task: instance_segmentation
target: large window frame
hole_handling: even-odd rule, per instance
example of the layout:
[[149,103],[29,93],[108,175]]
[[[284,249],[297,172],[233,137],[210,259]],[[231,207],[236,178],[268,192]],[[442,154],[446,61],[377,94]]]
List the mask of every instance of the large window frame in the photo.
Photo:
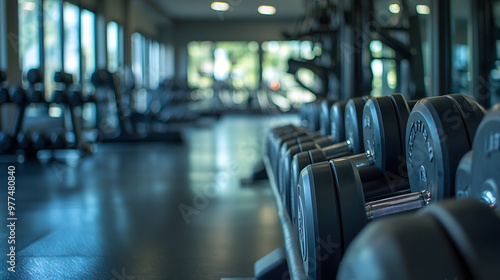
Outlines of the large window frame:
[[[45,27],[51,15],[44,10],[44,6],[49,0],[33,0],[25,2],[34,3],[29,5],[32,12],[36,13],[36,23],[32,23],[38,31],[35,37],[38,47],[37,46],[38,56],[29,55],[33,57],[38,57],[38,62],[25,67],[23,53],[20,51],[20,66],[24,77],[28,69],[40,67],[46,70],[47,63],[44,63],[47,59],[51,61],[51,65],[57,64],[56,69],[50,70],[45,76],[45,83],[48,88],[47,93],[49,97],[52,90],[53,78],[54,71],[61,71],[70,72],[75,78],[74,82],[82,85],[89,82],[90,76],[85,70],[83,66],[82,49],[83,49],[82,34],[82,15],[84,11],[88,11],[94,15],[93,22],[94,31],[93,32],[93,50],[94,70],[96,69],[98,48],[97,43],[97,13],[93,10],[81,5],[77,5],[71,1],[53,0],[57,5],[57,11],[59,15],[55,23],[54,28],[50,28],[50,30],[56,32],[58,38],[56,44],[56,57],[48,57],[46,52],[47,46],[46,32],[50,31]],[[72,59],[71,63],[67,61],[69,49],[67,49],[67,37],[71,35],[66,29],[65,16],[65,7],[76,8],[75,13],[79,16],[76,20],[76,27],[74,37],[71,41],[76,41],[76,47],[72,48],[73,55],[77,54],[78,59]],[[1,28],[6,28],[5,17],[1,16],[0,20]],[[6,63],[3,58],[0,49],[0,67]],[[19,12],[22,13],[24,2],[19,1]],[[121,58],[123,55],[123,43],[120,43],[120,50]],[[70,63],[72,67],[76,63],[76,68],[70,70]],[[122,57],[119,64],[123,65],[123,59]],[[18,32],[22,33],[22,27],[20,27]],[[123,30],[121,30],[122,34],[120,35],[123,39]],[[7,0],[0,0],[2,2]],[[38,55],[43,54],[43,56]]]

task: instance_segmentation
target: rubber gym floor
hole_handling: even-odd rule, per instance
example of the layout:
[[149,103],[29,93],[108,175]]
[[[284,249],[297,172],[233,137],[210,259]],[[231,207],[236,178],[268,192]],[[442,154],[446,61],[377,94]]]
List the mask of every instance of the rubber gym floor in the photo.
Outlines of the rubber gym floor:
[[[95,154],[82,159],[77,163],[63,163],[57,162],[41,163],[34,161],[16,165],[16,259],[16,274],[8,274],[6,269],[0,270],[1,279],[14,276],[19,279],[218,279],[222,277],[253,276],[253,262],[274,249],[284,246],[274,200],[267,181],[254,184],[244,184],[239,181],[250,176],[256,163],[262,160],[262,141],[268,127],[296,119],[285,116],[278,117],[247,115],[228,115],[218,120],[206,119],[195,124],[185,125],[183,129],[184,143],[104,143],[99,145]],[[1,235],[0,249],[3,254],[9,250],[9,232],[4,225]],[[3,174],[0,179],[5,187],[0,198],[7,202],[7,164],[1,164]],[[0,218],[7,222],[7,205],[5,201]]]

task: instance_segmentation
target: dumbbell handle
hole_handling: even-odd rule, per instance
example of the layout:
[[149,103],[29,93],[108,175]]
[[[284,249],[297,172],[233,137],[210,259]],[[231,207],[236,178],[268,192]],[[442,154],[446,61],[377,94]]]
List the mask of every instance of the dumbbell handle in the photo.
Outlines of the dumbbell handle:
[[352,155],[353,148],[351,143],[348,139],[347,141],[342,142],[329,146],[322,148],[323,153],[325,154],[328,159],[335,158],[339,158],[339,157]]
[[422,191],[422,192],[406,194],[388,198],[366,203],[365,205],[366,209],[366,215],[369,220],[383,216],[415,210],[419,209],[428,204],[431,201],[430,192],[426,191]]
[[349,156],[349,158],[355,165],[358,168],[366,167],[371,166],[374,164],[374,157],[367,153],[362,153],[360,154]]

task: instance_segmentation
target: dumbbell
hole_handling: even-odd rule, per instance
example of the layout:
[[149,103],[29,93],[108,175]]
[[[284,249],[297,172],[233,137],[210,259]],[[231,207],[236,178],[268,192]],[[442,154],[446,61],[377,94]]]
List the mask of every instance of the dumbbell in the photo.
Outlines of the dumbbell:
[[[320,149],[312,149],[294,155],[287,169],[288,175],[282,175],[289,180],[285,187],[285,192],[284,196],[286,196],[290,206],[289,211],[291,219],[295,229],[297,228],[296,219],[296,214],[297,184],[299,177],[300,171],[308,165],[314,163],[325,161],[343,156],[358,154],[364,151],[364,145],[362,129],[362,115],[364,105],[367,99],[366,98],[358,99],[353,99],[346,103],[338,102],[332,107],[332,116],[342,121],[345,114],[348,121],[344,126],[338,124],[342,122],[332,122],[332,132],[336,134],[340,131],[344,131],[347,126],[347,132],[344,138],[347,136],[347,140],[334,145],[325,147]],[[399,94],[389,95],[393,102],[395,107],[404,112],[404,118],[406,119],[410,109],[414,106],[415,101],[406,102],[403,96]],[[343,103],[347,106],[342,107]]]
[[287,142],[291,140],[297,142],[297,137],[305,137],[300,140],[303,140],[304,138],[313,139],[320,137],[319,131],[314,132],[310,132],[307,127],[299,127],[289,132],[285,133],[279,135],[273,139],[271,139],[270,146],[271,146],[269,155],[273,172],[274,172],[277,180],[278,173],[279,155],[282,145]]
[[[379,217],[418,209],[430,202],[430,198],[437,200],[444,198],[439,194],[450,194],[450,188],[454,184],[446,174],[454,173],[460,156],[470,149],[469,138],[474,135],[475,129],[484,114],[484,109],[471,99],[460,95],[450,95],[423,99],[417,102],[408,118],[405,141],[399,145],[406,143],[406,161],[408,165],[408,179],[404,179],[405,175],[404,165],[396,164],[403,159],[391,148],[397,146],[398,137],[393,137],[389,142],[387,137],[383,137],[384,141],[375,141],[378,129],[374,129],[374,116],[367,118],[369,105],[365,105],[364,122],[365,148],[374,159],[375,166],[359,167],[350,157],[309,165],[303,170],[298,185],[297,221],[305,268],[309,270],[311,279],[324,279],[333,275],[345,249],[367,222]],[[310,269],[315,263],[315,256],[324,254],[319,242],[327,238],[334,239],[342,249],[335,251],[318,271]],[[394,192],[409,182],[412,193],[376,200],[377,196],[389,191]],[[422,173],[412,172],[416,165],[428,175],[424,177]],[[385,121],[391,118],[382,118],[385,127],[394,127],[386,125]],[[421,183],[427,178],[425,186]],[[440,172],[435,171],[440,168]]]
[[362,279],[497,279],[500,274],[500,217],[491,209],[475,200],[448,200],[431,205],[414,213],[389,217],[375,221],[367,226],[355,239],[346,252],[341,264],[336,278],[341,280]]
[[341,100],[336,102],[331,106],[330,110],[330,134],[332,137],[333,142],[337,143],[345,141],[344,114],[345,116],[345,107],[348,101],[349,100]]
[[22,106],[27,104],[30,103],[37,103],[44,102],[45,100],[44,94],[41,90],[37,90],[32,87],[26,91],[22,86],[14,86],[13,88],[12,86],[9,95],[9,100],[12,102]]
[[[332,102],[324,100],[325,101],[318,101],[309,103],[305,103],[301,105],[300,114],[303,126],[297,127],[291,125],[287,125],[282,127],[278,127],[271,130],[268,135],[268,155],[273,166],[275,161],[275,155],[279,150],[281,145],[284,141],[292,139],[294,137],[296,137],[311,133],[316,137],[320,135],[325,135],[320,131],[316,131],[314,127],[307,127],[308,123],[311,123],[310,119],[320,119],[320,116],[310,116],[316,114],[321,114],[318,109],[313,109],[313,107],[318,107],[318,103],[323,107],[325,103],[327,104]],[[283,139],[284,136],[287,139]]]
[[65,91],[63,90],[55,90],[52,95],[52,102],[59,104],[67,104],[68,102],[68,97]]
[[26,77],[29,84],[33,85],[38,83],[42,83],[44,80],[44,73],[42,69],[36,68],[32,68],[34,69],[31,69],[27,72]]
[[69,148],[69,141],[67,140],[65,132],[61,131],[62,132],[52,132],[50,135],[51,150],[52,149],[66,149],[68,146]]
[[[307,165],[320,162],[326,161],[346,155],[357,154],[364,150],[364,145],[363,134],[361,130],[362,126],[362,109],[357,108],[361,103],[350,102],[347,112],[350,124],[356,124],[356,128],[348,124],[349,143],[359,143],[356,145],[351,145],[352,149],[347,151],[345,149],[347,142],[342,143],[321,149],[316,149],[301,153],[295,155],[290,166],[290,181],[289,186],[290,194],[291,218],[294,229],[297,230],[297,186],[300,173]],[[403,96],[399,94],[388,95],[392,100],[400,120],[401,124],[405,124],[412,109],[416,102],[411,100],[406,102]],[[345,114],[343,106],[332,106],[332,115],[339,119]],[[344,126],[333,127],[337,122],[332,122],[332,132],[344,130]],[[404,138],[404,130],[400,130],[401,138]]]
[[[310,133],[302,130],[296,135],[292,135],[292,133],[285,134],[275,142],[275,147],[273,150],[274,154],[273,155],[274,165],[279,165],[279,161],[278,157],[285,155],[288,149],[300,143],[305,143],[306,139],[308,141],[315,140],[321,137],[321,132]],[[333,144],[344,140],[345,136],[344,131],[344,118],[343,114],[346,101],[339,101],[334,103],[331,107],[333,117],[330,122],[331,124],[330,126],[334,128],[332,133],[324,138],[330,140]],[[362,108],[363,104],[360,100],[366,101],[367,97],[362,97],[360,98],[355,98],[356,104],[360,103]],[[308,140],[307,138],[298,139],[299,136],[303,136],[307,135],[312,138]],[[341,111],[342,116],[338,116]]]
[[38,84],[42,83],[44,78],[43,70],[36,68],[33,69],[30,69],[27,73],[26,77],[27,79],[29,84],[29,88],[26,93],[27,94],[27,98],[29,103],[40,103],[45,101],[44,91],[36,88]]
[[27,101],[28,101],[27,97],[26,92],[22,86],[18,85],[14,86],[12,86],[9,91],[9,99],[10,101],[19,105],[22,106],[26,105]]
[[322,136],[326,136],[331,135],[331,108],[335,102],[335,101],[326,99],[321,102],[320,121],[320,131]]
[[[306,153],[308,150],[329,149],[326,147],[335,147],[331,150],[332,154],[332,158],[348,155],[344,149],[338,150],[334,148],[342,144],[337,144],[336,140],[344,139],[337,135],[333,137],[334,136],[319,138],[319,141],[304,142],[303,144],[293,142],[283,144],[280,154],[280,162],[278,170],[278,183],[284,206],[290,216],[292,216],[291,209],[292,209],[290,185],[291,179],[291,163],[294,156],[302,152]],[[363,140],[360,141],[360,130],[355,128],[360,128],[361,118],[363,107],[367,99],[366,97],[358,97],[350,100],[346,103],[341,101],[338,106],[336,103],[331,107],[340,107],[335,111],[347,112],[348,115],[345,119],[349,120],[347,124],[342,123],[344,117],[336,119],[332,119],[331,122],[335,123],[335,127],[342,127],[342,131],[346,125],[350,125],[349,131],[354,128],[354,131],[350,134],[352,138],[358,145],[354,147],[351,146],[352,150],[359,153],[361,151]],[[297,144],[297,145],[289,147],[290,143]],[[345,107],[340,106],[345,105]],[[336,129],[337,131],[341,129]]]
[[43,133],[38,132],[34,132],[30,134],[30,135],[33,145],[32,144],[33,150],[34,152],[41,150],[49,149],[51,145],[51,142],[48,136]]
[[322,99],[318,99],[312,102],[301,104],[300,112],[301,118],[303,123],[302,124],[303,126],[308,127],[311,132],[315,131],[319,131],[320,127],[320,117],[319,117],[321,109],[320,110]]
[[18,148],[27,152],[28,153],[33,150],[33,141],[31,137],[31,134],[23,132],[19,132],[17,136],[17,144]]
[[62,71],[59,71],[54,73],[54,81],[57,83],[61,83],[67,85],[69,85],[73,83],[73,75],[70,74]]
[[[343,114],[346,101],[340,101],[335,103],[331,106],[332,116],[335,116],[331,120],[331,127],[333,127],[333,133],[328,136],[321,137],[321,132],[310,133],[306,130],[302,130],[294,133],[282,134],[285,135],[274,140],[274,147],[270,148],[273,152],[270,155],[273,172],[274,172],[280,191],[283,190],[283,185],[280,180],[283,178],[288,178],[288,175],[283,175],[282,169],[288,174],[288,169],[289,163],[294,154],[303,151],[324,147],[344,140],[344,118]],[[362,108],[367,97],[353,98],[357,107],[350,113],[355,114],[362,111]],[[284,183],[288,186],[288,179]],[[288,202],[287,207],[289,210],[290,206]],[[270,138],[272,143],[273,140],[272,135]],[[287,160],[281,159],[283,158],[287,158]],[[290,148],[290,153],[287,152]],[[289,201],[287,198],[285,201]],[[289,193],[287,192],[285,196]]]
[[500,176],[498,168],[500,164],[500,103],[491,108],[481,122],[476,132],[471,151],[464,155],[461,160],[456,175],[456,196],[459,198],[473,198],[478,199],[491,207],[495,207],[500,210],[500,205],[498,202],[500,191]]
[[18,132],[17,138],[18,148],[24,151],[27,155],[31,157],[35,156],[37,151],[47,149],[49,146],[49,139],[44,135],[38,132],[29,133],[27,132]]
[[67,96],[68,104],[71,106],[77,107],[78,106],[82,106],[85,100],[84,100],[82,92],[79,90],[76,89],[68,91],[68,98]]
[[[337,265],[342,255],[340,250],[332,252],[325,264],[316,264],[317,253],[322,254],[320,243],[328,239],[335,238],[342,248],[354,237],[354,232],[360,228],[364,221],[353,215],[353,219],[359,219],[342,228],[345,232],[346,240],[342,240],[339,201],[337,193],[339,191],[350,200],[364,201],[363,193],[359,192],[353,185],[358,184],[366,188],[366,196],[368,200],[390,193],[401,191],[409,188],[407,180],[399,180],[390,185],[385,182],[385,178],[399,169],[399,162],[403,154],[404,148],[403,136],[410,111],[407,103],[403,96],[398,94],[388,96],[371,98],[364,105],[362,110],[352,113],[357,108],[352,100],[347,103],[345,116],[346,120],[345,125],[347,141],[334,146],[341,146],[339,156],[352,154],[353,148],[345,149],[350,146],[356,148],[357,155],[340,159],[308,165],[301,173],[297,184],[294,188],[298,200],[293,200],[295,212],[291,215],[295,217],[297,231],[299,236],[305,269],[311,279],[323,279],[335,274]],[[356,207],[356,203],[343,203],[344,212],[353,211],[348,205]],[[386,149],[385,153],[378,152],[382,147]],[[358,145],[351,145],[354,141]],[[373,145],[376,141],[378,146]]]
[[106,85],[108,82],[108,75],[110,75],[110,73],[106,70],[96,70],[91,76],[91,81],[92,83],[95,87],[102,86]]
[[284,126],[272,128],[267,135],[266,151],[271,162],[275,159],[271,158],[274,156],[275,152],[276,141],[278,141],[278,138],[283,136],[294,132],[300,129],[306,130],[305,129],[307,128],[299,127],[290,124]]

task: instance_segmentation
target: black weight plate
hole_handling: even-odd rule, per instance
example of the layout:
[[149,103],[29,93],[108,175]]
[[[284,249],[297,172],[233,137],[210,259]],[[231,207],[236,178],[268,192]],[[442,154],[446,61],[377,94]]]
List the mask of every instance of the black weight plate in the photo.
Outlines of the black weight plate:
[[343,141],[345,141],[345,132],[344,125],[345,107],[347,102],[346,100],[342,100],[334,103],[331,108],[330,117],[331,115],[331,129],[330,127],[331,132],[332,140],[336,143]]
[[276,141],[280,138],[284,136],[300,130],[302,129],[291,125],[287,125],[287,126],[275,128],[270,131],[268,135],[268,144],[267,142],[268,148],[268,153],[270,153],[275,144]]
[[326,145],[332,144],[330,135],[325,137],[321,137],[309,142],[304,142],[305,138],[298,138],[298,145],[290,148],[281,159],[281,163],[279,167],[279,180],[280,192],[282,195],[282,200],[285,207],[289,215],[291,215],[290,189],[291,165],[293,158],[297,153],[306,151],[314,149],[318,149]]
[[11,101],[18,104],[22,104],[26,102],[26,93],[24,89],[20,86],[19,85],[11,87],[11,88],[9,92],[9,97],[10,101]]
[[51,145],[52,149],[64,149],[68,146],[68,142],[64,133],[62,132],[52,132],[50,136]]
[[33,147],[34,151],[43,150],[43,149],[47,149],[49,145],[49,141],[50,141],[46,136],[42,134],[37,132],[33,132],[32,134],[31,132],[31,138],[33,142]]
[[282,157],[282,162],[280,166],[280,175],[279,184],[281,188],[280,192],[282,195],[282,200],[286,210],[291,218],[291,166],[293,158],[296,154],[314,149],[317,150],[323,146],[331,143],[331,137],[330,136],[326,137],[323,137],[311,142],[307,142],[294,146],[287,151],[284,157]]
[[364,201],[364,195],[362,182],[357,168],[349,158],[342,158],[330,161],[334,176],[334,181],[336,182],[338,201],[339,201],[344,251],[348,248],[349,245],[355,237],[367,223],[366,211]]
[[290,191],[290,206],[291,218],[293,226],[295,232],[298,232],[297,225],[297,196],[298,198],[297,189],[298,183],[301,171],[307,166],[312,163],[309,158],[308,152],[302,152],[295,155],[292,161],[291,167],[290,186],[291,186]]
[[500,275],[500,221],[493,210],[487,206],[476,200],[467,200],[457,201],[449,200],[431,205],[420,212],[421,215],[430,215],[436,218],[446,231],[465,261],[471,275],[470,279],[497,279]]
[[31,135],[27,133],[21,132],[19,132],[17,136],[17,143],[19,148],[26,151],[30,149],[31,149],[32,143]]
[[413,109],[408,120],[406,135],[406,159],[408,176],[412,192],[419,192],[425,190],[430,192],[433,201],[440,200],[454,195],[455,180],[455,176],[458,165],[461,158],[469,149],[466,129],[463,122],[457,121],[454,125],[450,125],[449,120],[454,119],[461,120],[461,115],[454,103],[451,99],[444,96],[432,97],[421,99]]
[[286,209],[287,213],[291,216],[291,209],[290,194],[291,190],[290,184],[291,164],[293,157],[297,154],[301,152],[299,146],[295,146],[287,151],[286,155],[282,159],[282,164],[280,167],[280,175],[279,180],[280,188],[280,192],[284,208]]
[[305,135],[315,137],[319,136],[319,132],[317,133],[311,133],[304,129],[302,129],[289,134],[288,134],[278,137],[274,143],[272,150],[273,152],[272,156],[274,160],[273,164],[275,164],[281,148],[284,143],[290,140],[294,140],[296,141],[298,137],[305,136]]
[[55,90],[52,95],[52,102],[60,104],[64,104],[67,103],[67,97],[65,92],[61,90]]
[[426,215],[402,214],[394,216],[381,218],[367,225],[354,240],[346,252],[340,265],[336,280],[369,279],[387,279],[410,280],[433,279],[467,279],[465,273],[462,268],[463,264],[456,254],[456,250],[439,224],[433,217]]
[[398,117],[391,98],[387,96],[381,97],[371,97],[366,103],[363,110],[363,128],[364,150],[373,156],[375,166],[384,173],[387,170],[397,172],[399,168],[403,150],[400,135],[400,130]]
[[[283,159],[286,155],[286,152],[291,148],[295,146],[298,152],[298,146],[296,145],[300,142],[298,142],[298,138],[294,138],[284,142],[280,148],[279,152],[276,157],[275,159],[275,163],[273,169],[275,172],[275,176],[276,180],[279,180],[280,173],[282,172],[283,164]],[[305,135],[306,138],[309,135]],[[281,186],[279,186],[280,188],[280,192],[281,190]]]
[[337,273],[337,267],[342,255],[341,247],[342,241],[338,201],[330,166],[328,162],[309,165],[301,172],[298,184],[298,200],[297,219],[299,240],[305,272],[310,279],[331,279]]
[[54,73],[54,80],[56,83],[60,83],[69,84],[73,83],[73,75],[70,74],[65,72],[59,71]]
[[500,104],[497,104],[489,110],[478,128],[473,145],[473,149],[474,153],[472,163],[472,196],[476,198],[483,199],[491,205],[495,205],[497,209],[500,209],[500,204],[498,201],[500,194],[500,173],[499,169],[500,163]]
[[319,135],[319,131],[313,134],[309,133],[298,136],[286,141],[282,144],[280,148],[279,153],[276,159],[276,163],[278,168],[279,169],[278,165],[281,164],[281,160],[288,150],[290,148],[293,146],[298,145],[301,143],[311,142],[323,138]]
[[473,139],[479,125],[486,112],[484,108],[471,98],[460,94],[452,94],[446,96],[454,101],[461,114],[466,128],[470,146],[472,148]]
[[309,114],[309,119],[308,117],[309,122],[308,125],[309,131],[313,132],[318,131],[319,133],[320,127],[320,120],[321,104],[322,100],[318,99],[312,103],[312,109],[310,113]]
[[282,196],[286,185],[284,182],[285,176],[288,176],[284,173],[287,173],[286,169],[289,168],[289,159],[290,159],[296,154],[300,152],[300,148],[298,145],[294,145],[287,150],[284,155],[281,155],[279,159],[281,163],[277,165],[278,170],[278,178],[277,176],[278,183],[278,187],[281,195],[282,193]]
[[456,174],[455,185],[455,197],[460,199],[464,199],[472,197],[471,190],[471,186],[472,176],[471,178],[472,165],[473,151],[468,151],[462,158],[459,163]]
[[273,149],[276,141],[277,141],[279,137],[290,133],[298,130],[298,128],[294,126],[290,125],[287,125],[287,126],[275,128],[270,131],[268,135],[267,144],[267,153],[271,160],[271,156],[274,152]]
[[331,118],[330,111],[331,107],[334,103],[334,101],[332,100],[324,100],[321,102],[320,123],[320,127],[321,135],[323,136],[327,136],[331,134]]
[[345,114],[344,118],[345,124],[344,124],[346,136],[346,141],[349,141],[352,146],[353,154],[361,153],[364,151],[363,130],[362,122],[363,110],[364,104],[365,106],[366,99],[362,98],[351,98],[347,103],[345,109]]
[[44,94],[42,91],[36,90],[30,90],[28,94],[28,99],[30,103],[40,103],[44,101],[45,99]]
[[29,83],[32,85],[36,83],[40,83],[43,82],[44,78],[44,73],[42,69],[36,68],[32,68],[34,69],[31,69],[27,72],[26,77]]
[[[406,127],[410,113],[417,101],[411,101],[407,102],[403,95],[399,94],[392,94],[388,96],[392,99],[394,104],[397,116],[398,116],[398,122],[400,130],[401,152],[398,159],[403,162],[406,154],[405,145]],[[406,164],[401,164],[402,169],[398,169],[398,171],[402,171],[406,174]]]
[[273,171],[273,172],[277,172],[276,168],[279,155],[282,144],[289,140],[293,139],[296,141],[297,134],[302,135],[306,133],[307,132],[301,132],[297,131],[290,134],[287,134],[279,137],[273,142],[270,155],[271,164]]
[[83,97],[82,92],[78,91],[69,91],[68,94],[68,103],[72,106],[81,106],[83,103]]

